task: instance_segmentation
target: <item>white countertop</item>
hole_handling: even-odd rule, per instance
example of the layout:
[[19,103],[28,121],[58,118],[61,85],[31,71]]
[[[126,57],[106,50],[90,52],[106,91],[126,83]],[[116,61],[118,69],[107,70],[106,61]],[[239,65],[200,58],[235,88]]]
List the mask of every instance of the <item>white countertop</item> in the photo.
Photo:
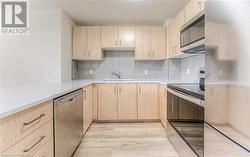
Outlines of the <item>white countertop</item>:
[[73,80],[75,81],[70,81],[57,83],[39,84],[14,87],[6,88],[0,88],[0,119],[24,110],[37,105],[44,102],[48,101],[78,89],[85,87],[94,83],[159,83],[166,84],[166,82],[165,81],[155,80],[129,80],[115,81],[93,80]]

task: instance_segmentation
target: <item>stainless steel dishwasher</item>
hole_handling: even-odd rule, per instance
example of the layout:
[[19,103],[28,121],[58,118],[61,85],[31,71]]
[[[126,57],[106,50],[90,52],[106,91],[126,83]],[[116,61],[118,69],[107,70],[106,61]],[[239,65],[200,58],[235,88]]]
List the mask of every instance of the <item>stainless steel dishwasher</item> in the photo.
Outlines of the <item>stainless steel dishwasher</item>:
[[74,152],[80,143],[83,136],[82,132],[83,128],[83,97],[82,90],[78,90],[58,98],[54,100],[54,126],[55,148],[55,157],[71,157]]

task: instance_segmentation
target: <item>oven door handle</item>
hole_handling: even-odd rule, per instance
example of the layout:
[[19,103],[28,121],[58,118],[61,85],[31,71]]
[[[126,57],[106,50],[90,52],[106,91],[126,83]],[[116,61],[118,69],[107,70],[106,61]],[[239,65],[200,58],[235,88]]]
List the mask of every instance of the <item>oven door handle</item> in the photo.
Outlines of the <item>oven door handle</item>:
[[169,90],[167,91],[179,97],[194,103],[202,107],[204,107],[204,100],[203,100],[196,98],[193,97],[189,95],[174,91],[174,90],[168,88],[167,90]]

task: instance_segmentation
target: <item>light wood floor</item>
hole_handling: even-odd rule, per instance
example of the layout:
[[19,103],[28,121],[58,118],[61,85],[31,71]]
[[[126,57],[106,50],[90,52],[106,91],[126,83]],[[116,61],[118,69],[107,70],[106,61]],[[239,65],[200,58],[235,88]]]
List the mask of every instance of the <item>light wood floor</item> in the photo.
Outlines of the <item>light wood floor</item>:
[[76,152],[74,157],[179,157],[167,137],[165,130],[160,123],[95,123],[91,125],[83,140],[81,144]]

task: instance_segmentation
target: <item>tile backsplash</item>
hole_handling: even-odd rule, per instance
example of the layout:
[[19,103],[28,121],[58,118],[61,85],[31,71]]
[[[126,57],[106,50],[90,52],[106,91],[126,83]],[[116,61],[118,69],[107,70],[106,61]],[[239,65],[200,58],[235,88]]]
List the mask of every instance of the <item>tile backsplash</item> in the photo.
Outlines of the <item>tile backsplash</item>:
[[120,72],[121,76],[121,78],[130,79],[166,79],[166,75],[167,69],[166,71],[167,64],[166,66],[166,61],[135,61],[134,58],[134,52],[132,51],[108,51],[104,52],[104,59],[101,61],[73,61],[73,79],[106,79],[115,78],[115,76],[112,76],[112,72]]
[[128,79],[157,79],[166,80],[169,82],[177,82],[198,83],[199,79],[199,71],[201,67],[204,67],[204,55],[191,56],[186,58],[176,59],[171,59],[164,61],[135,61],[134,56],[134,51],[104,51],[104,59],[101,61],[73,61],[73,71],[72,69],[73,74],[72,79],[108,79],[115,78],[115,76],[112,76],[112,72],[121,73],[121,78]]
[[205,58],[204,54],[202,54],[200,55],[192,56],[184,58],[178,59],[172,59],[168,60],[168,81],[171,82],[177,82],[194,83],[198,83],[199,81],[199,72],[201,68],[204,68],[205,62],[204,63]]

